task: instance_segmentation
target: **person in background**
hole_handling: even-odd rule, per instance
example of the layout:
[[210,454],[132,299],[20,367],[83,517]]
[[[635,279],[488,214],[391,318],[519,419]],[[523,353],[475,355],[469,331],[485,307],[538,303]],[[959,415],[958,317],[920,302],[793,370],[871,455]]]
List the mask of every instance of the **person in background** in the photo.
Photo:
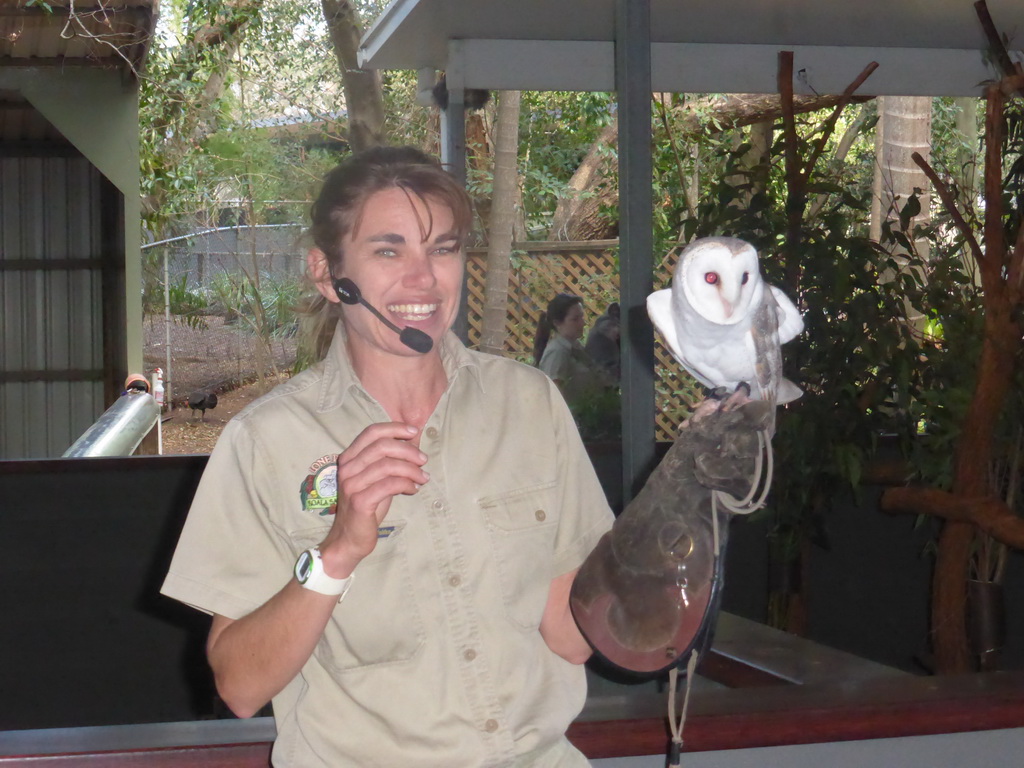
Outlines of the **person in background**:
[[620,334],[621,330],[620,317],[620,305],[616,302],[612,302],[605,311],[595,322],[588,335],[584,349],[594,363],[605,371],[613,381],[618,381],[620,377]]
[[549,302],[546,311],[542,312],[535,335],[533,352],[535,364],[558,385],[570,407],[590,392],[609,384],[587,354],[580,341],[583,335],[585,324],[583,303],[581,297],[568,293],[559,293]]
[[[586,700],[585,660],[592,654],[569,611],[568,598],[576,572],[614,519],[565,403],[552,381],[531,366],[466,349],[450,330],[459,308],[471,207],[465,191],[435,160],[412,148],[379,147],[353,157],[328,174],[312,210],[313,246],[306,259],[316,292],[312,309],[321,360],[246,408],[226,425],[199,486],[161,591],[213,616],[206,650],[220,696],[235,714],[248,718],[272,700],[277,732],[272,758],[275,768],[336,768],[376,766],[540,766],[581,768],[589,763],[564,735]],[[402,335],[353,300],[355,290]]]

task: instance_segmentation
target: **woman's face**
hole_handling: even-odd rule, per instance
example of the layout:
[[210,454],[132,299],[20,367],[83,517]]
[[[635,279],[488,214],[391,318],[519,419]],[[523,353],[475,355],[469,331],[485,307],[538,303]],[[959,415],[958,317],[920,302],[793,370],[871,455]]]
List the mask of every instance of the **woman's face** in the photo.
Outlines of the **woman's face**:
[[[431,336],[436,354],[439,342],[454,322],[460,302],[463,271],[463,257],[451,210],[430,197],[425,201],[398,188],[391,188],[374,193],[367,199],[357,228],[341,240],[342,262],[335,276],[350,278],[358,287],[363,297],[399,328],[414,327]],[[352,352],[369,351],[411,356],[420,355],[403,344],[396,333],[388,328],[361,305],[344,305],[343,314]],[[331,300],[337,300],[332,288],[320,281],[317,287]]]
[[561,322],[555,322],[554,326],[557,333],[570,341],[574,341],[582,338],[584,327],[584,312],[582,307],[579,303],[575,303],[570,308]]

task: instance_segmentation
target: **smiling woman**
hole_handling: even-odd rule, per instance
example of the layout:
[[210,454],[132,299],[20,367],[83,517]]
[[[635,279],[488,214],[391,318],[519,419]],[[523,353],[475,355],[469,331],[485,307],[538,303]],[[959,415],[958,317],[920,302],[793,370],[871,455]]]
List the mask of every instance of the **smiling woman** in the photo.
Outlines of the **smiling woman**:
[[471,221],[468,195],[433,159],[411,148],[378,148],[352,158],[329,174],[311,213],[314,243],[306,261],[316,292],[315,315],[323,329],[322,360],[240,412],[224,429],[201,481],[163,588],[164,593],[214,615],[206,649],[220,695],[236,715],[251,716],[272,699],[277,723],[275,766],[539,764],[570,767],[588,764],[564,735],[586,698],[583,662],[591,653],[568,611],[568,593],[580,565],[613,520],[566,404],[552,382],[538,370],[509,359],[470,351],[449,331],[459,309],[464,263],[462,247]]
[[[363,362],[374,352],[407,353],[409,345],[393,332],[401,327],[415,329],[436,342],[448,331],[458,310],[464,262],[461,245],[464,235],[458,231],[452,211],[434,196],[423,197],[405,188],[395,187],[374,192],[367,200],[362,214],[353,230],[342,235],[339,256],[332,260],[322,248],[313,248],[308,256],[309,269],[319,292],[328,302],[345,304],[344,321],[350,333],[350,348],[357,371],[362,375],[370,372]],[[352,286],[359,286],[356,290],[357,301],[371,312],[351,306]],[[380,313],[375,307],[383,307],[387,314]]]

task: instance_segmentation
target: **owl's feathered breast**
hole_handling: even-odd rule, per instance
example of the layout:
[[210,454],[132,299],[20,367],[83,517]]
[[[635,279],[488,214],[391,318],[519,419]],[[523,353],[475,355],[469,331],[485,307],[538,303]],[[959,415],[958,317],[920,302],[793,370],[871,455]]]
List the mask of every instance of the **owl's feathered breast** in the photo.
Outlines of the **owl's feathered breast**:
[[754,369],[756,353],[750,323],[724,324],[709,320],[693,307],[682,291],[673,293],[673,308],[680,361],[692,375],[707,386],[714,387],[748,381]]

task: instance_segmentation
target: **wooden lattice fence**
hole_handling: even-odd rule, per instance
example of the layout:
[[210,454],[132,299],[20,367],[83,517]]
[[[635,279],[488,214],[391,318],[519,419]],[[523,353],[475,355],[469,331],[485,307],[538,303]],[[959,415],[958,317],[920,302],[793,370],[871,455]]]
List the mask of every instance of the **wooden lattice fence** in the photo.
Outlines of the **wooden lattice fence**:
[[[579,295],[583,300],[588,328],[610,303],[619,299],[618,241],[536,242],[517,244],[510,272],[508,310],[506,321],[506,355],[532,364],[533,339],[541,313],[555,293],[564,292]],[[655,339],[656,389],[656,440],[671,440],[683,419],[699,396],[697,385],[666,351],[656,333]],[[467,255],[467,266],[469,339],[472,347],[478,346],[481,333],[484,296],[486,252],[471,248]],[[656,265],[654,280],[656,290],[669,284],[676,257],[674,252]]]

